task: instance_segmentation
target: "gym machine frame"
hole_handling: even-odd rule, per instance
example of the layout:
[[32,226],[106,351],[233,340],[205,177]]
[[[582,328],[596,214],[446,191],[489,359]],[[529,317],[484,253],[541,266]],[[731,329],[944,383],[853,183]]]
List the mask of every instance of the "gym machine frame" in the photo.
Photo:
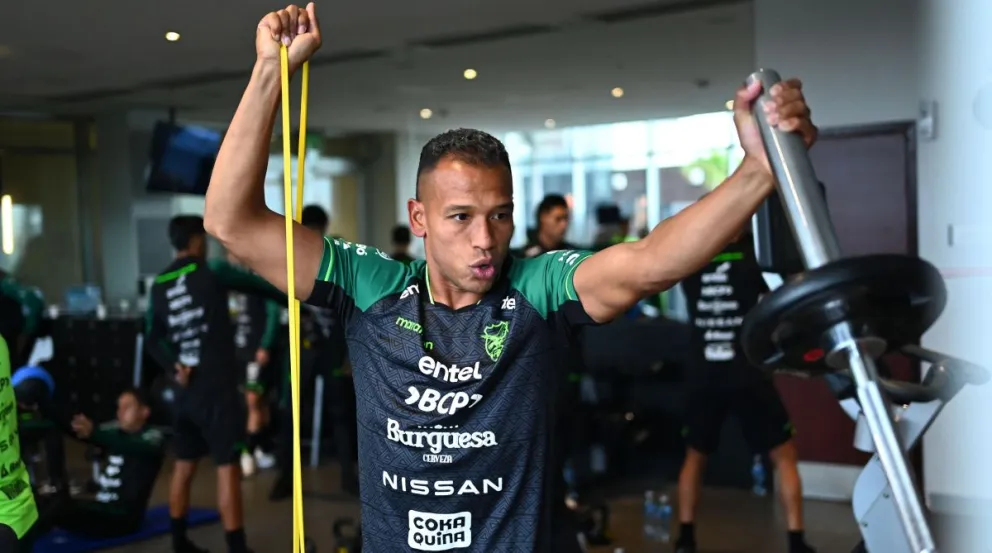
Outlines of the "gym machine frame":
[[[833,389],[846,388],[848,402],[841,405],[859,423],[860,448],[876,453],[859,480],[872,482],[856,491],[854,508],[864,539],[857,550],[879,553],[936,553],[936,546],[906,454],[940,411],[934,405],[944,403],[966,383],[981,384],[987,377],[984,369],[910,345],[937,319],[947,300],[942,278],[935,267],[917,258],[897,255],[876,255],[844,259],[802,136],[770,127],[762,109],[754,112],[776,181],[779,200],[806,271],[789,278],[787,284],[768,295],[745,319],[740,338],[750,362],[768,370],[784,370],[810,375],[827,375]],[[890,382],[879,377],[875,359],[895,350],[933,364],[924,384]],[[775,71],[761,69],[749,76],[747,83],[760,82],[763,90],[758,103],[770,101],[769,89],[782,80]],[[863,520],[877,498],[885,498],[885,507],[875,510],[889,517],[880,533]],[[915,408],[916,425],[894,424],[893,418]],[[897,410],[892,400],[922,403]],[[898,527],[905,537],[905,547],[898,546]]]

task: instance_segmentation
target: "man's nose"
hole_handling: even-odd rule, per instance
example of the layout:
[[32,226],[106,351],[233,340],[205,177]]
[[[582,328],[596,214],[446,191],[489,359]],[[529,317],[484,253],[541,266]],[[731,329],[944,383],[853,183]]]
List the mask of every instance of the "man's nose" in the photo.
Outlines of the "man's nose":
[[484,250],[492,250],[495,244],[495,238],[491,222],[488,218],[481,218],[476,220],[473,226],[472,237],[473,247]]

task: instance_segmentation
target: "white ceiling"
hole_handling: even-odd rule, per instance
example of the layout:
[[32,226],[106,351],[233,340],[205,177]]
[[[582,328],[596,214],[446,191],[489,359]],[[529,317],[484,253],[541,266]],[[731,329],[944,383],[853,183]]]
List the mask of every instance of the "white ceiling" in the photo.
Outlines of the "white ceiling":
[[[505,0],[498,2],[467,2],[463,0],[368,0],[318,4],[325,42],[312,71],[310,89],[310,126],[329,130],[430,130],[465,125],[497,130],[540,128],[551,117],[561,126],[652,118],[720,110],[753,65],[753,27],[750,3],[730,0]],[[259,18],[274,5],[262,0],[175,0],[152,2],[50,0],[41,19],[37,10],[24,10],[7,1],[0,9],[0,109],[80,113],[123,108],[149,110],[158,118],[169,105],[178,107],[181,120],[226,122],[235,107],[252,64],[254,31]],[[610,21],[604,12],[659,6],[667,8]],[[546,29],[513,38],[480,38],[490,32],[539,27]],[[162,38],[169,29],[183,33],[180,42],[170,43]],[[467,82],[461,74],[468,66],[479,71],[479,78]],[[473,37],[464,43],[436,44],[445,37]],[[417,113],[426,106],[436,113],[430,121],[422,121]],[[609,93],[614,86],[624,87],[625,97],[615,100]]]

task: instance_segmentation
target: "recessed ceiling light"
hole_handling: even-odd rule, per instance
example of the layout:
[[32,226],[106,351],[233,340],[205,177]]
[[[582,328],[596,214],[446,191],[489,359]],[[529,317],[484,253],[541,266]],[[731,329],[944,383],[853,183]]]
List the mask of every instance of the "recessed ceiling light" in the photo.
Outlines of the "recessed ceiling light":
[[420,110],[420,116],[421,118],[426,120],[431,118],[433,114],[432,110],[427,108],[423,108],[425,109]]
[[620,87],[616,87],[611,90],[611,95],[615,98],[619,98],[623,97],[624,93],[624,89]]
[[165,39],[170,42],[174,42],[178,41],[181,37],[181,36],[178,32],[170,31],[165,34]]
[[548,118],[544,123],[544,124],[547,129],[551,129],[555,128],[556,124],[556,120]]
[[734,106],[734,100],[728,100],[725,105],[726,109],[732,111]]
[[474,69],[470,68],[465,70],[463,74],[464,78],[468,80],[472,80],[476,78],[478,75],[477,71]]

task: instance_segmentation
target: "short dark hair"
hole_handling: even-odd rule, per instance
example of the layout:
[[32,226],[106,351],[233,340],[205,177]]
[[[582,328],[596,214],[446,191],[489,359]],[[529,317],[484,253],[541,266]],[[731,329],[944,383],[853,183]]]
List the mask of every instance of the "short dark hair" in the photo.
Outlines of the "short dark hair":
[[194,215],[176,215],[170,221],[168,227],[168,233],[171,246],[176,250],[183,250],[189,247],[194,237],[205,235],[204,222],[202,217]]
[[396,225],[392,231],[392,243],[396,245],[409,245],[411,241],[411,230],[405,225]]
[[134,397],[138,404],[144,407],[150,407],[150,400],[148,394],[143,391],[142,389],[134,387],[124,388],[119,397],[126,394],[130,395]]
[[301,222],[303,226],[310,227],[318,226],[323,229],[326,228],[329,222],[329,217],[326,211],[318,205],[309,205],[304,207],[302,213]]
[[539,204],[536,211],[537,225],[540,226],[540,217],[555,208],[561,207],[562,208],[568,209],[568,204],[566,198],[559,194],[550,194],[545,196]]
[[419,198],[419,176],[434,169],[443,158],[452,157],[469,164],[494,168],[500,167],[505,168],[508,174],[512,177],[512,172],[508,155],[502,142],[488,133],[474,129],[459,128],[454,130],[450,130],[436,136],[426,143],[421,152],[418,168],[417,198]]

